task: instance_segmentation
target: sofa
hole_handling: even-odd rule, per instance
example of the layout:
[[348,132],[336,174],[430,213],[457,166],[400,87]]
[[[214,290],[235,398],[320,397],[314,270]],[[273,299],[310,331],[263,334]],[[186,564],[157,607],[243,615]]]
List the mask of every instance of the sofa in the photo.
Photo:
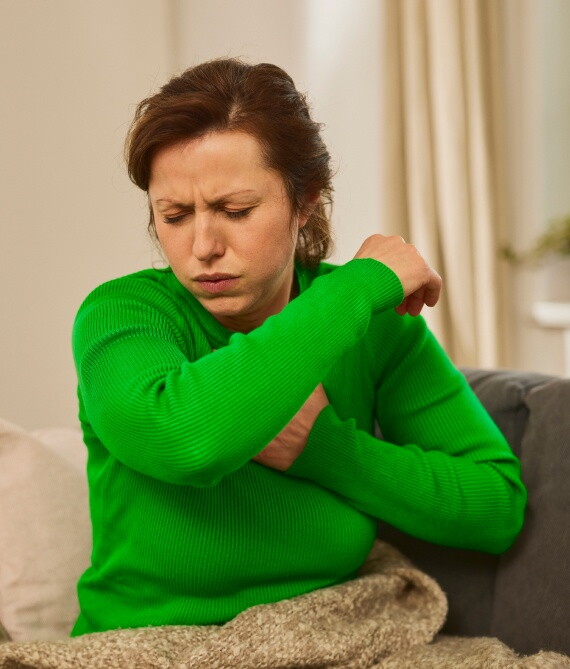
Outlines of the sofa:
[[[460,368],[522,462],[523,478],[530,492],[525,527],[512,547],[501,556],[441,547],[416,539],[380,521],[377,535],[397,547],[420,568],[435,578],[449,597],[449,613],[442,634],[497,637],[519,653],[530,654],[546,649],[570,654],[570,522],[570,380],[531,372]],[[78,612],[75,591],[76,581],[88,563],[91,547],[87,486],[85,475],[86,454],[79,428],[47,428],[29,431],[0,418],[0,624],[0,639],[18,641],[56,639],[68,636]]]

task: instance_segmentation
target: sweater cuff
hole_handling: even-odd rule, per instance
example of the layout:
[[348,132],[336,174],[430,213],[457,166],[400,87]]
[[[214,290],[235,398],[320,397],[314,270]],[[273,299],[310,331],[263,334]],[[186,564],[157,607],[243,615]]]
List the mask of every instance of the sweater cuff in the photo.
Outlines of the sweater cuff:
[[358,271],[363,268],[365,269],[367,278],[366,289],[369,290],[373,312],[379,311],[383,311],[391,307],[395,308],[401,304],[405,296],[403,285],[397,274],[389,267],[383,263],[373,258],[354,258],[341,267],[345,268],[345,273],[349,272]]

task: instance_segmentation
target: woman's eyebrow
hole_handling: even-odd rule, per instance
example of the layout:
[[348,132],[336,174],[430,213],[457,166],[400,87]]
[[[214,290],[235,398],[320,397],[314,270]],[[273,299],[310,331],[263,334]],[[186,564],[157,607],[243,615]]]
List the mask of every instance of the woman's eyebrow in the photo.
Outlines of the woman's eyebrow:
[[[245,190],[234,191],[224,194],[214,200],[206,202],[210,206],[218,206],[224,203],[231,197],[244,194],[255,193],[256,191],[252,189],[243,189]],[[189,208],[194,206],[193,204],[180,202],[167,198],[160,198],[155,201],[156,204],[165,204],[172,205],[183,208]]]

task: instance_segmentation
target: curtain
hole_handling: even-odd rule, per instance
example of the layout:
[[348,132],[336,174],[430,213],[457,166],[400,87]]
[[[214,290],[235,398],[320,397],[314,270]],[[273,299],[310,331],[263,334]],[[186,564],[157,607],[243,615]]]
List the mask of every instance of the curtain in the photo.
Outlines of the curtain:
[[381,117],[381,232],[400,235],[414,245],[443,278],[442,294],[437,306],[421,311],[427,323],[456,366],[504,367],[511,330],[504,263],[497,252],[507,238],[504,155],[504,125],[501,4],[498,0],[385,0],[382,6],[381,45],[382,80]]

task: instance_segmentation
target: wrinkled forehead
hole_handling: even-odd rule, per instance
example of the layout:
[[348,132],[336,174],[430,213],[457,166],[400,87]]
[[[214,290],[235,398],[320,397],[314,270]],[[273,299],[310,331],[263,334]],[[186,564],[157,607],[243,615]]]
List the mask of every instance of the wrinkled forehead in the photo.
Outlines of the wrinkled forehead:
[[165,201],[185,201],[199,195],[208,201],[215,201],[230,194],[236,197],[246,198],[257,197],[277,197],[281,200],[285,194],[285,190],[282,178],[277,172],[266,167],[260,144],[256,138],[249,134],[238,132],[212,133],[166,147],[158,151],[152,160],[149,187],[149,196],[152,202]]

